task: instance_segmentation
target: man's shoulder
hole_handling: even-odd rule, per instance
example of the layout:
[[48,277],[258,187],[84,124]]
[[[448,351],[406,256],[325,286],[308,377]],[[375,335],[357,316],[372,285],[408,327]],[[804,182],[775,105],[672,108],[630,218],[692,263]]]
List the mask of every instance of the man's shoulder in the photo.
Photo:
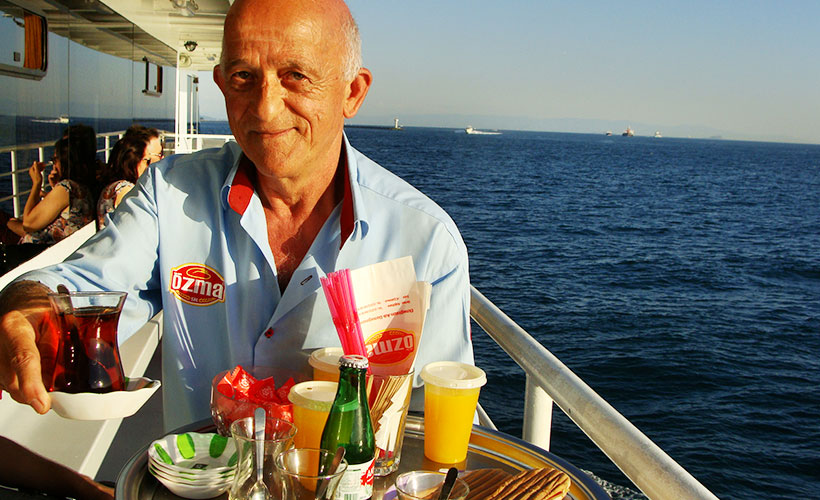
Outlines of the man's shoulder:
[[411,220],[417,230],[425,227],[430,231],[445,230],[455,244],[460,248],[464,247],[460,233],[455,223],[447,212],[434,201],[408,182],[370,159],[360,152],[352,148],[356,158],[356,182],[370,218],[379,215],[387,216],[391,212],[395,215],[400,215],[402,221]]
[[449,215],[435,202],[410,183],[372,160],[357,150],[353,149],[356,156],[357,174],[356,181],[362,190],[408,208],[422,211],[433,217],[440,218],[451,223]]

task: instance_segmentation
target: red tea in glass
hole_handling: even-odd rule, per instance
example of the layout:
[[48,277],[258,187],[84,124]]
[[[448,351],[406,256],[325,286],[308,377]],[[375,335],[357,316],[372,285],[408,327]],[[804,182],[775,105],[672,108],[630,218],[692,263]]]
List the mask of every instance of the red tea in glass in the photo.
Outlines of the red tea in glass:
[[118,321],[126,293],[122,292],[73,292],[48,295],[56,315],[60,338],[53,375],[52,390],[70,393],[90,392],[103,393],[125,389],[125,381],[117,341],[117,329]]

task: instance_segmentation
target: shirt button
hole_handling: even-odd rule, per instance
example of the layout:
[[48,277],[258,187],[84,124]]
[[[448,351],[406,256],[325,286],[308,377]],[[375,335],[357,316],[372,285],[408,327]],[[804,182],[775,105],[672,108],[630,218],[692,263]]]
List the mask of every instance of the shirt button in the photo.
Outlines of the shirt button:
[[268,328],[264,333],[265,337],[270,338],[273,336],[274,332],[273,328]]

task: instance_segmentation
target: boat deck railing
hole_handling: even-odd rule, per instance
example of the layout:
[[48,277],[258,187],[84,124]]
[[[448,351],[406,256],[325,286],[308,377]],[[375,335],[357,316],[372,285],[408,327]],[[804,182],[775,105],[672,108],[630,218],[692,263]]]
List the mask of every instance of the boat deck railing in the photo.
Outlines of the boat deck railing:
[[[0,172],[0,183],[5,182],[5,179],[10,177],[12,189],[11,194],[0,198],[0,205],[12,199],[13,205],[13,215],[18,218],[22,213],[30,188],[26,187],[29,183],[20,181],[20,175],[28,180],[28,170],[31,164],[21,164],[21,158],[28,160],[32,157],[31,152],[36,152],[37,161],[46,162],[46,150],[53,149],[54,141],[46,141],[44,142],[32,143],[12,146],[0,147],[0,155],[9,155],[9,170],[5,172]],[[115,142],[126,132],[122,130],[97,134],[98,142],[102,139],[103,147],[97,150],[97,154],[102,154],[106,162]],[[44,185],[47,180],[44,175]]]
[[[476,289],[471,287],[471,317],[526,373],[523,439],[549,450],[553,401],[612,461],[649,499],[717,499],[714,495],[594,391],[541,344]],[[227,135],[173,134],[168,132],[165,137],[174,139],[176,152],[186,152],[219,145],[234,138]],[[484,425],[495,428],[486,412],[479,406],[479,420]],[[21,149],[5,148],[0,153],[11,153],[14,173],[14,154]],[[111,132],[105,140],[106,149],[110,149],[110,138],[119,134]],[[39,150],[42,160],[44,144],[28,146]],[[93,474],[92,470],[84,472]]]
[[[0,204],[12,200],[13,214],[17,218],[22,214],[30,189],[28,181],[21,181],[21,176],[28,180],[28,171],[33,156],[37,161],[44,162],[47,158],[47,152],[53,149],[54,141],[39,142],[12,146],[0,147],[0,155],[8,155],[10,168],[4,172],[0,172],[0,183],[6,182],[6,177],[11,179],[11,194],[0,198]],[[178,134],[168,131],[160,131],[163,137],[163,150],[184,153],[196,151],[210,147],[218,147],[227,142],[234,140],[233,135],[219,134]],[[97,134],[98,148],[101,142],[103,146],[97,149],[98,156],[102,154],[102,159],[107,163],[109,154],[117,140],[123,136],[125,129]],[[43,183],[48,182],[45,177]]]
[[483,295],[473,287],[471,291],[471,317],[526,373],[523,439],[548,449],[552,405],[553,401],[612,461],[649,499],[717,499],[714,495],[594,391],[550,352]]

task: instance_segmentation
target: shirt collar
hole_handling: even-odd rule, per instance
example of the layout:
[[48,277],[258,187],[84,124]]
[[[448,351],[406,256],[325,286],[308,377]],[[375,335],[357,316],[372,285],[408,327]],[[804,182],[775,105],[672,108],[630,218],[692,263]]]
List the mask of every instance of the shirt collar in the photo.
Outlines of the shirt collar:
[[[355,150],[351,147],[345,133],[343,136],[344,166],[346,170],[344,190],[344,196],[341,204],[340,223],[340,249],[352,234],[359,222],[363,233],[366,232],[366,224],[364,220],[365,209],[361,201],[360,188],[358,181],[359,173]],[[223,187],[223,200],[226,206],[230,208],[240,215],[244,214],[248,207],[254,194],[253,182],[256,175],[255,166],[242,152],[234,162],[234,167],[229,174]]]

